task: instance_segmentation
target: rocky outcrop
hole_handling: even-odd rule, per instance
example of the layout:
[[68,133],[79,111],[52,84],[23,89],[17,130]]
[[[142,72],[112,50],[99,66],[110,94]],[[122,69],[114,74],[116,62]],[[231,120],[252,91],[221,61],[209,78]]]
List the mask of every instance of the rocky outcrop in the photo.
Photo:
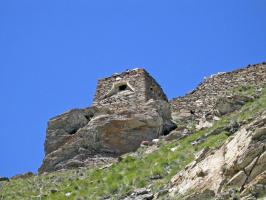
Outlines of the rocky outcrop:
[[138,110],[128,108],[127,110],[113,112],[105,108],[99,108],[75,109],[51,119],[48,123],[47,134],[45,145],[45,151],[46,155],[42,165],[39,171],[40,173],[63,169],[95,165],[99,165],[114,161],[116,157],[124,153],[136,150],[140,145],[142,141],[149,141],[171,131],[175,126],[171,121],[171,116],[169,104],[165,101],[151,99]]
[[145,69],[134,69],[99,80],[92,108],[80,109],[75,109],[53,118],[48,123],[45,144],[45,158],[39,170],[40,173],[72,168],[104,164],[115,161],[116,157],[128,152],[136,150],[140,145],[142,141],[150,141],[153,139],[166,134],[173,130],[176,126],[171,120],[171,115],[170,106],[166,96],[160,86],[149,74]]
[[[228,141],[217,150],[210,150],[204,151],[199,155],[200,159],[197,159],[171,179],[172,186],[171,191],[172,196],[183,195],[189,200],[193,195],[197,194],[196,196],[209,194],[208,198],[212,198],[215,196],[220,199],[232,199],[236,192],[240,194],[243,198],[247,195],[252,196],[255,198],[259,196],[266,191],[265,181],[262,181],[263,177],[265,178],[266,168],[266,112],[264,112],[248,124],[243,126],[232,136],[228,140]],[[231,192],[233,188],[235,192]]]
[[214,110],[216,115],[221,116],[232,112],[241,108],[245,103],[250,102],[254,100],[254,97],[247,96],[241,95],[233,95],[229,96],[223,96],[217,99],[217,100],[214,106]]
[[65,143],[72,138],[73,138],[73,136],[78,130],[86,125],[94,115],[95,111],[93,108],[89,108],[85,109],[74,109],[61,115],[60,115],[49,120],[48,125],[46,138],[45,143],[45,153],[48,154],[56,150]]
[[[252,65],[231,72],[215,74],[208,78],[205,78],[203,82],[194,90],[186,95],[182,97],[178,97],[174,99],[170,102],[172,111],[173,119],[178,122],[182,122],[187,123],[191,121],[197,124],[202,123],[209,121],[215,120],[217,116],[225,114],[241,107],[245,101],[249,101],[250,97],[246,95],[244,96],[239,96],[234,93],[236,93],[235,89],[240,88],[244,90],[249,90],[251,86],[254,86],[256,93],[259,93],[262,86],[266,84],[266,62],[258,64]],[[202,127],[207,127],[203,125]],[[256,97],[256,94],[253,97]]]

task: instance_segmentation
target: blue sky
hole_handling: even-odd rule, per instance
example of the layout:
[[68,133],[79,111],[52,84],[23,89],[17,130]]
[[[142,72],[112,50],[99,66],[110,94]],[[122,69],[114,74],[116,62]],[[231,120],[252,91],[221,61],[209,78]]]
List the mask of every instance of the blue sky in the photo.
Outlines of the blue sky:
[[43,148],[46,126],[48,119],[69,109],[86,107],[90,105],[95,92],[97,79],[131,68],[144,67],[157,79],[170,99],[177,96],[183,95],[194,88],[203,78],[217,72],[228,71],[250,64],[266,61],[266,0],[260,0],[117,0],[47,0],[43,1],[29,0],[1,0],[0,5],[0,89],[1,93],[0,104],[0,176],[9,176],[29,171],[36,172],[44,156]]

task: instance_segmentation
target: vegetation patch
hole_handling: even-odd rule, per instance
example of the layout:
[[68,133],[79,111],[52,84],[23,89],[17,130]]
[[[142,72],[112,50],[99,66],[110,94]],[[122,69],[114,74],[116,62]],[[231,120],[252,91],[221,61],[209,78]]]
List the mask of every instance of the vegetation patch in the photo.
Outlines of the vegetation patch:
[[[210,128],[196,132],[178,141],[173,141],[168,144],[165,140],[160,144],[158,149],[149,154],[145,154],[142,147],[135,153],[125,155],[123,159],[118,163],[104,169],[90,168],[62,171],[64,172],[55,172],[44,175],[36,176],[25,179],[18,179],[7,182],[1,183],[0,190],[0,199],[10,200],[17,199],[53,199],[57,200],[66,199],[87,199],[91,200],[106,197],[117,199],[124,197],[131,193],[134,189],[139,188],[146,187],[151,184],[151,191],[157,191],[164,188],[172,177],[181,170],[188,164],[193,161],[197,152],[207,147],[212,149],[220,147],[228,137],[228,133],[222,130],[219,134],[207,135],[212,131],[228,125],[232,119],[236,120],[241,123],[255,116],[259,112],[265,110],[266,106],[266,89],[262,89],[261,97],[243,106],[240,110],[233,113],[222,118],[218,121]],[[201,143],[194,145],[191,143],[201,137],[206,137]],[[154,177],[160,177],[155,180]]]

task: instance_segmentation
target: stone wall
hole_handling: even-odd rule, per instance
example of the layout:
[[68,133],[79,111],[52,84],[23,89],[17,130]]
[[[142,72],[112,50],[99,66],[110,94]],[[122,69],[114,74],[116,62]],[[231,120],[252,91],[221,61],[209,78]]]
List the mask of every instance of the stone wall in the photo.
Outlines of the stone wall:
[[225,73],[219,73],[210,77],[205,79],[197,88],[188,94],[183,97],[179,97],[172,100],[171,102],[172,112],[179,112],[185,110],[190,112],[197,117],[201,117],[208,114],[212,112],[215,105],[218,99],[224,96],[227,96],[233,88],[253,85],[259,87],[264,84],[266,84],[266,63],[259,63],[261,64],[250,65],[245,68],[239,69],[231,72]]
[[[140,109],[142,105],[143,105],[150,99],[159,100],[163,100],[168,101],[166,96],[157,82],[143,69],[134,69],[136,70],[131,70],[124,72],[120,74],[114,74],[113,76],[99,80],[93,104],[93,106],[100,107],[105,107],[111,110],[121,110],[129,108]],[[114,87],[117,85],[124,86],[123,85],[127,85],[127,89],[123,91],[119,91],[119,89]]]
[[146,89],[145,87],[146,91],[146,100],[152,99],[157,100],[163,100],[168,101],[167,98],[167,97],[163,91],[161,87],[156,81],[155,79],[148,74],[148,72],[146,72]]

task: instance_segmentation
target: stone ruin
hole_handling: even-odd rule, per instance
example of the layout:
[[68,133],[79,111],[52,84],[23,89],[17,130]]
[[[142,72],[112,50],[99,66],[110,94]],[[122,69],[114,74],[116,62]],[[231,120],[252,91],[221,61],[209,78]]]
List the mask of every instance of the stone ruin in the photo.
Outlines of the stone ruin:
[[259,94],[262,86],[266,84],[266,62],[253,65],[248,65],[247,67],[238,69],[231,72],[224,73],[220,73],[213,75],[208,78],[205,78],[203,82],[199,84],[199,86],[191,92],[181,97],[174,98],[170,103],[171,104],[172,116],[175,121],[181,122],[191,122],[195,123],[198,128],[202,128],[210,126],[210,122],[214,120],[218,117],[241,107],[243,103],[247,101],[252,100],[249,96],[239,96],[234,93],[234,89],[238,88],[242,88],[244,90],[248,90],[250,86],[256,88],[259,97]]
[[134,70],[130,70],[120,74],[114,74],[113,76],[99,80],[93,104],[93,106],[100,107],[107,107],[111,110],[115,111],[129,108],[133,108],[133,107],[137,109],[147,102],[149,99],[167,101],[167,98],[159,84],[143,69],[136,69]]
[[119,156],[128,152],[135,151],[140,145],[142,141],[150,141],[162,135],[166,135],[177,126],[171,121],[170,103],[169,105],[167,98],[159,84],[143,69],[134,69],[99,80],[95,96],[92,107],[81,109],[74,109],[53,118],[49,120],[46,134],[45,147],[45,156],[42,165],[39,169],[39,173],[49,172],[57,170],[88,166],[100,165],[112,162]]

